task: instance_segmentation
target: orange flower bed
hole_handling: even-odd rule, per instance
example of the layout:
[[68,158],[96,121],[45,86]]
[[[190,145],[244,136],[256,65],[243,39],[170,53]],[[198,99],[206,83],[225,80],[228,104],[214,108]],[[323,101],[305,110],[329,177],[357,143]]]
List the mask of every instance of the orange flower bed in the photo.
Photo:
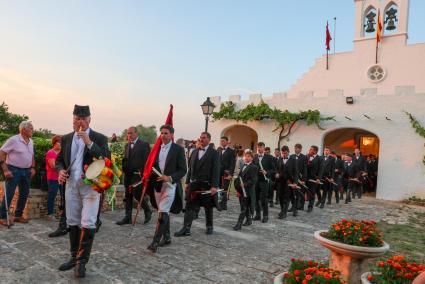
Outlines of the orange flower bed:
[[332,269],[325,265],[321,263],[310,260],[309,261],[296,259],[291,259],[291,266],[288,272],[284,274],[283,279],[283,283],[288,284],[294,284],[299,283],[303,284],[312,283],[335,284],[344,283],[340,277],[340,272]]
[[332,224],[327,232],[322,234],[323,237],[346,244],[351,245],[367,247],[379,247],[383,246],[384,242],[382,238],[382,234],[377,230],[375,221],[363,220],[351,220],[343,219],[336,223]]
[[368,280],[372,283],[379,284],[408,284],[413,282],[414,278],[418,276],[421,273],[425,271],[425,266],[414,261],[408,261],[405,257],[401,255],[397,255],[390,258],[385,261],[381,261],[377,262],[376,267],[373,274],[368,276]]

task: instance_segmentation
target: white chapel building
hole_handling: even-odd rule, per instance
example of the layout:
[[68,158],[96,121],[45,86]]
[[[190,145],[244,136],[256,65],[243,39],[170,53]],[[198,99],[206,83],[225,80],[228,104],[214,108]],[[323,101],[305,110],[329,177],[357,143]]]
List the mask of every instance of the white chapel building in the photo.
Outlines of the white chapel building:
[[[425,198],[425,166],[422,162],[425,152],[425,140],[416,133],[404,111],[411,113],[425,126],[425,43],[407,45],[408,33],[409,0],[355,0],[355,20],[354,51],[329,54],[329,70],[326,70],[326,56],[317,59],[311,68],[285,92],[276,93],[271,97],[264,97],[260,94],[251,94],[248,100],[241,100],[241,96],[235,95],[227,98],[215,97],[211,98],[217,112],[222,102],[231,101],[240,109],[251,103],[257,104],[263,101],[273,107],[294,112],[318,109],[322,116],[335,116],[335,121],[327,121],[320,123],[325,130],[299,122],[282,145],[288,145],[292,153],[294,144],[302,143],[304,154],[312,144],[319,146],[321,154],[325,145],[329,146],[339,154],[343,152],[352,152],[354,145],[359,145],[363,154],[374,154],[379,157],[379,165],[376,197],[380,199],[400,200],[413,195]],[[217,146],[221,136],[228,136],[232,142],[254,149],[257,142],[262,141],[273,150],[277,145],[278,133],[272,131],[275,127],[275,121],[265,120],[245,123],[223,119],[211,123],[210,131]],[[376,27],[378,11],[380,11],[383,25],[383,33],[378,52],[378,64],[375,60],[376,40]]]

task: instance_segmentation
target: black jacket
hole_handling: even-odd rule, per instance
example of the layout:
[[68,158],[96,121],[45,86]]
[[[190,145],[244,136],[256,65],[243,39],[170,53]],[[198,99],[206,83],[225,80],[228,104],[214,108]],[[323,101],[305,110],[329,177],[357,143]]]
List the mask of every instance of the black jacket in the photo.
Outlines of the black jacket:
[[276,181],[281,183],[282,184],[287,184],[289,180],[291,182],[295,180],[296,173],[295,164],[295,159],[291,159],[289,156],[288,159],[285,164],[284,161],[282,157],[279,157],[277,163],[277,168],[276,172],[279,174],[279,178],[276,179]]
[[357,163],[353,162],[351,162],[350,167],[346,161],[344,164],[344,178],[348,179],[349,178],[358,178],[359,176],[359,168]]
[[306,157],[307,161],[307,171],[308,179],[319,179],[320,177],[321,158],[320,157],[319,155],[316,155],[312,161],[309,161],[309,157]]
[[337,158],[336,160],[335,158],[335,177],[339,177],[343,175],[344,171],[344,162],[341,158]]
[[215,150],[210,145],[200,160],[198,158],[199,149],[195,149],[190,156],[189,167],[186,179],[186,184],[188,184],[192,181],[210,182],[211,187],[219,188],[220,170],[220,162],[219,153]]
[[306,155],[300,153],[298,157],[298,159],[296,154],[294,154],[290,155],[290,159],[293,160],[294,166],[294,172],[293,176],[294,178],[294,182],[301,181],[305,182],[307,179],[307,156],[304,156]]
[[366,161],[364,157],[365,156],[359,155],[359,157],[357,158],[354,153],[352,156],[352,161],[356,163],[358,168],[357,170],[360,171],[367,171],[367,166]]
[[[275,174],[276,170],[276,166],[275,159],[274,157],[270,155],[264,154],[261,164],[264,170],[267,172],[266,177],[271,180],[272,178]],[[253,162],[258,168],[258,181],[265,181],[265,177],[264,177],[263,173],[260,172],[261,169],[259,156],[257,153],[254,157]]]
[[247,192],[249,191],[254,192],[258,177],[258,167],[251,162],[248,166],[246,166],[240,174],[239,176],[241,177],[244,184],[244,187]]
[[232,177],[235,168],[236,158],[235,150],[229,147],[227,147],[223,152],[219,152],[221,167],[220,172],[220,176],[224,176],[224,172],[227,171]]
[[125,147],[124,156],[122,163],[122,168],[125,175],[126,184],[132,183],[132,176],[135,172],[139,172],[143,173],[145,164],[147,159],[150,152],[150,147],[148,143],[144,141],[139,138],[131,150],[131,143],[127,143]]
[[320,179],[326,178],[333,179],[335,174],[335,158],[329,155],[326,159],[325,156],[322,156],[321,158],[321,162],[320,171],[319,175]]
[[[101,157],[106,158],[110,158],[110,152],[108,146],[108,141],[106,136],[95,131],[90,128],[89,136],[93,144],[90,150],[86,145],[84,149],[82,168],[86,165],[90,165],[95,157],[97,160]],[[55,166],[57,171],[68,169],[72,161],[70,161],[71,157],[71,151],[74,132],[72,132],[65,135],[61,138],[61,150],[56,160]]]

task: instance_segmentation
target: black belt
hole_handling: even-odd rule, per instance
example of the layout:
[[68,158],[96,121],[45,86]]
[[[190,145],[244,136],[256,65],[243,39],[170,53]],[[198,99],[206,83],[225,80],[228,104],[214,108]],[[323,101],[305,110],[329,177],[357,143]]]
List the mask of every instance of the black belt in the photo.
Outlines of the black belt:
[[29,170],[32,168],[30,167],[26,168],[22,168],[7,164],[8,167],[10,167],[21,170]]

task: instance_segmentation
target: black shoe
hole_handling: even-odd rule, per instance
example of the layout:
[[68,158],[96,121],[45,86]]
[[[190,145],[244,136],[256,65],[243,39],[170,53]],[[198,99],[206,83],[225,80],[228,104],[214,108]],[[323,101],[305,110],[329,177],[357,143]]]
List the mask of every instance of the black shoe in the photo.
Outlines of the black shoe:
[[212,226],[208,226],[206,229],[205,233],[208,235],[214,234],[213,233],[213,227]]
[[152,218],[152,211],[145,211],[145,217],[144,224],[150,223],[149,222]]
[[191,235],[190,228],[184,227],[177,232],[176,231],[174,235],[175,237],[179,237],[190,236]]
[[68,232],[67,228],[64,228],[58,227],[57,230],[49,234],[48,233],[48,237],[50,237],[50,238],[62,236],[67,234]]
[[278,215],[278,219],[283,219],[287,217],[287,213],[285,212],[280,212]]
[[261,222],[263,223],[267,223],[268,221],[268,216],[263,216],[263,218]]
[[58,269],[60,271],[66,271],[72,269],[76,264],[75,256],[76,255],[72,256],[70,260],[60,265]]
[[254,215],[256,216],[252,219],[255,221],[260,221],[261,220],[261,216],[257,215]]
[[295,218],[298,214],[297,211],[293,211],[293,215]]
[[321,209],[325,208],[324,207],[324,203],[321,203],[320,206]]
[[171,244],[171,238],[167,239],[164,237],[163,237],[160,242],[159,245],[159,247],[161,247]]
[[311,213],[313,211],[313,207],[308,207],[307,212],[307,213]]
[[121,220],[116,222],[117,225],[120,225],[131,224],[131,218],[127,216],[126,216]]
[[245,219],[247,220],[241,225],[244,226],[248,226],[252,225],[252,220],[250,217],[249,219]]
[[146,248],[149,250],[154,253],[156,253],[158,251],[159,243],[155,241],[154,241]]
[[241,229],[242,224],[239,222],[232,228],[236,231],[242,230]]
[[86,269],[85,267],[86,263],[83,261],[81,261],[77,263],[74,269],[74,273],[75,277],[80,278],[84,278],[85,276]]

